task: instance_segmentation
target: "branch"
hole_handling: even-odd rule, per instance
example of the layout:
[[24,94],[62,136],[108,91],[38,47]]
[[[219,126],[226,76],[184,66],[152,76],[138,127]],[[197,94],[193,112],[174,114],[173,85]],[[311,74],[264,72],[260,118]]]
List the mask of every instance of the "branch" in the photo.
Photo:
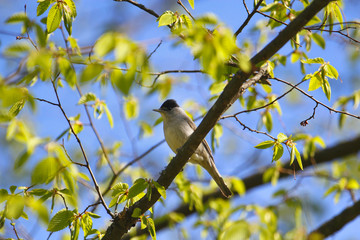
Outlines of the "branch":
[[[327,148],[316,153],[315,154],[314,158],[317,164],[328,163],[335,160],[339,158],[344,158],[353,154],[360,152],[360,136],[356,138],[348,141],[339,143],[332,147]],[[269,183],[263,181],[263,176],[267,169],[258,172],[243,179],[244,184],[247,191],[251,190],[257,187],[262,186]],[[164,215],[155,220],[156,230],[158,231],[166,228],[170,225],[174,223],[168,215]],[[170,212],[180,214],[186,217],[196,213],[196,209],[190,210],[190,206],[187,204],[183,204]],[[286,161],[283,165],[282,171],[280,173],[279,179],[283,179],[289,176],[293,171],[292,167],[290,165],[290,161]],[[223,197],[219,190],[214,191],[214,192],[204,195],[202,201],[204,205],[212,199]],[[309,161],[303,161],[303,167],[304,169],[312,167],[312,163]],[[148,231],[145,229],[141,230],[137,229],[135,234],[140,235],[144,234]],[[128,239],[131,237],[127,235],[124,239]],[[232,192],[236,193],[235,191]]]
[[257,11],[261,4],[262,4],[263,0],[260,0],[256,5],[251,13],[249,13],[248,9],[245,3],[245,1],[243,2],[246,9],[248,13],[248,16],[243,23],[239,28],[234,34],[235,37],[237,37],[242,31],[249,22],[254,15]]
[[151,9],[148,8],[144,6],[144,5],[131,0],[115,0],[113,1],[120,2],[126,2],[130,3],[135,6],[141,9],[157,18],[159,17],[159,15]]
[[[164,171],[162,171],[160,176],[157,181],[161,185],[167,189],[177,175],[182,169],[201,142],[217,122],[222,114],[244,93],[246,89],[256,83],[256,80],[251,79],[246,81],[252,73],[246,73],[238,71],[233,78],[227,85],[215,103],[206,115],[198,127],[183,146],[179,149],[177,154],[171,161]],[[267,60],[277,52],[299,31],[323,8],[332,0],[315,0],[303,11],[272,41],[250,60],[253,66],[254,66],[265,60]],[[140,208],[140,214],[144,213],[152,206],[153,206],[160,197],[160,195],[156,189],[152,189],[151,198],[145,196],[134,204],[129,209],[125,209],[114,218],[112,223],[105,233],[104,240],[119,239],[132,228],[136,224],[138,219],[131,216],[135,208]]]
[[315,237],[318,233],[322,237],[321,239],[325,238],[332,235],[338,231],[342,228],[348,223],[360,215],[360,200],[359,200],[353,205],[345,209],[339,214],[328,221],[324,223],[319,227],[311,232],[308,239],[310,239],[312,235],[313,236]]

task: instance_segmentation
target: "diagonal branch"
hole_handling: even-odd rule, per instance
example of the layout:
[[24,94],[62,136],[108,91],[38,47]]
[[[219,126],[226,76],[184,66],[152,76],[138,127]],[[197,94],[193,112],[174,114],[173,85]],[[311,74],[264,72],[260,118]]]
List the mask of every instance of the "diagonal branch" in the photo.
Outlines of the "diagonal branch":
[[[246,89],[256,83],[256,80],[245,81],[250,77],[251,73],[246,73],[238,71],[233,78],[224,89],[222,93],[206,115],[198,127],[183,146],[179,149],[177,154],[171,161],[164,171],[162,171],[160,176],[157,181],[161,185],[167,189],[177,175],[182,169],[188,160],[195,151],[201,142],[217,122],[222,114],[238,99],[240,95],[244,93]],[[306,25],[308,21],[314,17],[318,12],[328,4],[332,0],[315,0],[303,11],[284,29],[279,33],[277,37],[273,40],[250,60],[253,66],[267,60],[283,47],[292,37]],[[160,195],[156,189],[153,188],[150,199],[146,196],[141,199],[128,209],[125,209],[114,218],[112,223],[107,230],[104,236],[103,240],[119,239],[133,227],[137,222],[138,218],[131,217],[135,208],[140,209],[140,214],[145,213],[149,208],[155,204],[160,197]]]
[[348,223],[353,220],[360,215],[360,200],[359,200],[353,205],[345,209],[339,214],[334,217],[328,221],[324,223],[319,227],[310,233],[308,239],[312,239],[312,235],[315,239],[318,234],[322,237],[316,239],[323,239],[327,237],[332,235],[341,229]]

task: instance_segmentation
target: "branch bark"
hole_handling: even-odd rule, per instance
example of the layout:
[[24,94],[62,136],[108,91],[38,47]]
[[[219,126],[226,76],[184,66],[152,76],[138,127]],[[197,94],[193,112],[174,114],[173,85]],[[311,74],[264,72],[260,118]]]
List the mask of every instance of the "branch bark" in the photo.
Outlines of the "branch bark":
[[[328,163],[334,160],[355,154],[360,151],[360,136],[356,138],[348,141],[342,142],[332,147],[330,147],[316,153],[314,159],[317,164]],[[263,175],[267,169],[264,170],[242,179],[245,185],[247,191],[248,191],[257,187],[262,186],[269,183],[263,181]],[[155,220],[156,230],[158,231],[167,228],[170,224],[174,224],[168,215],[164,215]],[[189,204],[183,204],[170,212],[174,213],[178,213],[186,217],[196,213],[196,209],[190,210]],[[217,189],[217,191],[204,195],[202,202],[205,204],[212,199],[221,198],[222,194]],[[303,165],[304,169],[312,167],[311,161],[303,161]],[[141,230],[137,228],[135,235],[141,235],[146,233],[148,231],[145,229]],[[290,165],[290,161],[284,163],[285,168],[291,171],[294,169]],[[282,171],[278,179],[282,179],[290,176]],[[128,235],[127,237],[123,239],[129,239]]]
[[[252,73],[246,73],[238,71],[233,78],[224,89],[222,93],[206,115],[198,127],[183,146],[179,149],[178,154],[174,157],[166,168],[161,174],[157,182],[167,189],[176,176],[181,170],[204,138],[217,122],[222,114],[226,111],[239,96],[244,93],[246,89],[256,83],[256,81],[246,81]],[[323,8],[332,0],[315,0],[284,29],[279,33],[277,37],[266,46],[250,60],[253,66],[255,66],[265,60],[267,60],[283,47],[299,31]],[[160,194],[153,188],[150,200],[145,196],[128,209],[125,209],[114,218],[112,223],[107,230],[103,239],[106,240],[119,239],[133,227],[137,223],[137,218],[130,217],[135,209],[139,208],[142,214],[146,212],[160,198]]]
[[319,235],[324,238],[325,238],[332,235],[338,231],[342,228],[348,223],[360,215],[360,200],[353,205],[343,210],[342,212],[323,224],[308,235],[310,240],[313,235],[314,239],[318,239],[320,238],[315,238],[315,236]]

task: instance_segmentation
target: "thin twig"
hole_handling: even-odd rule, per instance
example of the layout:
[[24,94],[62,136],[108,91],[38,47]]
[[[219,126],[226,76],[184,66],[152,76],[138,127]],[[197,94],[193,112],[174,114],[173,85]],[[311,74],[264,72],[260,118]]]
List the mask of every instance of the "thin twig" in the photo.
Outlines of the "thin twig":
[[159,43],[154,50],[147,56],[147,60],[149,60],[154,53],[156,52],[163,42],[161,39]]
[[52,102],[45,99],[39,98],[33,98],[36,100],[48,103],[49,104],[56,106],[60,106],[56,103]]
[[247,126],[240,121],[237,116],[234,116],[234,117],[239,124],[244,128],[242,129],[247,129],[252,132],[258,133],[259,134],[263,134],[267,136],[275,141],[277,140],[276,138],[272,136],[265,132],[259,131],[251,128]]
[[320,105],[321,105],[326,108],[331,112],[333,112],[346,115],[357,119],[360,119],[360,116],[359,116],[352,114],[349,113],[345,111],[340,111],[333,108],[319,101],[312,96],[307,93],[303,90],[297,87],[297,86],[290,83],[284,80],[277,78],[272,78],[272,79],[286,84],[294,88],[312,100]]
[[[114,167],[113,167],[102,139],[99,134],[93,122],[90,114],[88,109],[88,105],[86,104],[84,104],[84,106],[85,112],[89,121],[90,126],[92,129],[99,143],[105,158],[113,174],[115,174],[115,172]],[[68,41],[66,37],[65,32],[62,25],[61,24],[60,28],[65,45],[67,52],[66,50],[69,60],[70,62],[71,60],[71,58],[69,54],[69,50]],[[83,96],[82,92],[78,84],[76,84],[76,88],[81,98]],[[72,69],[73,68],[74,70],[74,67],[71,62]]]
[[[149,149],[139,156],[135,158],[120,169],[111,179],[108,184],[106,188],[103,192],[102,195],[106,195],[111,189],[112,186],[118,177],[129,167],[143,158],[156,148],[165,142],[165,139],[162,140],[151,147]],[[93,212],[96,208],[96,205],[91,211]],[[99,199],[96,201],[99,202]]]
[[185,6],[183,4],[181,1],[182,0],[178,0],[177,2],[188,14],[195,22],[195,19]]
[[257,11],[257,10],[260,6],[262,4],[263,0],[260,0],[256,5],[251,13],[249,13],[249,11],[246,5],[245,1],[243,1],[245,7],[248,14],[248,15],[244,22],[243,23],[235,33],[234,36],[237,37],[242,31],[249,22],[254,15]]
[[246,10],[248,15],[250,15],[250,13],[246,3],[245,0],[243,0],[243,4]]
[[160,16],[154,11],[153,10],[146,7],[144,5],[131,0],[115,0],[113,1],[120,2],[127,2],[141,9],[157,18]]
[[114,217],[114,215],[110,210],[107,205],[101,193],[100,188],[94,175],[90,166],[87,156],[80,140],[77,134],[74,130],[70,121],[61,104],[61,103],[57,90],[55,83],[53,79],[51,79],[51,81],[53,88],[58,104],[58,106],[66,120],[69,126],[72,133],[76,139],[77,141],[83,156],[86,163],[86,166],[91,177],[98,195],[101,201],[101,203],[107,212],[111,217]]
[[301,126],[305,126],[308,125],[308,121],[311,119],[315,119],[315,116],[316,110],[319,104],[316,102],[316,104],[314,108],[313,107],[313,112],[311,116],[305,120],[303,120],[300,124]]
[[20,238],[18,234],[16,229],[15,224],[14,222],[11,222],[12,227],[15,234],[18,240],[20,240]]

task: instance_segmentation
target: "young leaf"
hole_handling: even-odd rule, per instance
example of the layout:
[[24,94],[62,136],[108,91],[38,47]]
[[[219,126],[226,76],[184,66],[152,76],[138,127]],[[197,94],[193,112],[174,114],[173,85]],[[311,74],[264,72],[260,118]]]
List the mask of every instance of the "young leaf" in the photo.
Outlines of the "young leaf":
[[54,232],[59,231],[67,227],[73,220],[73,219],[75,216],[74,212],[69,210],[63,209],[62,209],[54,215],[52,219],[51,219],[47,229],[47,231]]
[[294,148],[295,152],[296,158],[300,168],[301,168],[302,171],[303,169],[303,167],[300,153],[299,152],[296,147]]
[[272,161],[276,161],[280,159],[282,157],[283,153],[284,149],[283,151],[283,146],[280,144],[275,144],[273,148],[273,154]]
[[134,218],[139,218],[141,215],[141,209],[139,208],[135,208],[131,216]]
[[46,0],[41,2],[40,2],[37,7],[37,16],[40,16],[41,15],[49,8],[50,4],[50,0]]
[[144,191],[147,188],[148,184],[145,180],[145,179],[142,178],[135,180],[134,184],[129,190],[127,198],[129,199],[133,198]]
[[81,96],[81,97],[78,102],[78,104],[84,104],[91,101],[95,101],[97,98],[95,94],[91,92],[87,93]]
[[154,222],[152,218],[148,218],[147,225],[148,230],[153,240],[156,240],[156,235],[155,226]]
[[104,106],[105,113],[107,117],[110,127],[113,128],[113,118],[111,113],[106,104],[104,102],[103,108]]
[[194,0],[188,0],[188,2],[190,5],[193,10],[194,8]]
[[319,58],[309,59],[301,60],[302,63],[311,64],[317,63],[318,64],[324,64],[325,62],[323,58],[317,57]]
[[313,33],[311,36],[315,43],[321,47],[323,49],[325,49],[325,42],[324,38],[320,35],[316,33]]
[[124,111],[126,119],[133,119],[137,117],[139,112],[139,106],[137,98],[131,97],[125,102],[124,107]]
[[266,140],[268,141],[265,141],[255,146],[255,148],[262,149],[264,149],[272,147],[275,143],[275,142],[271,140]]
[[174,23],[177,19],[175,15],[172,11],[167,11],[163,13],[157,20],[159,23],[158,22],[158,27],[163,26],[170,25]]
[[161,185],[157,182],[153,180],[152,182],[157,190],[164,199],[166,199],[166,192],[165,187]]
[[62,16],[62,12],[59,6],[61,5],[57,4],[57,3],[53,5],[49,11],[49,13],[47,17],[47,29],[48,33],[51,33],[55,31],[60,25]]
[[281,143],[288,139],[288,138],[285,134],[281,133],[280,132],[277,136],[277,141]]

